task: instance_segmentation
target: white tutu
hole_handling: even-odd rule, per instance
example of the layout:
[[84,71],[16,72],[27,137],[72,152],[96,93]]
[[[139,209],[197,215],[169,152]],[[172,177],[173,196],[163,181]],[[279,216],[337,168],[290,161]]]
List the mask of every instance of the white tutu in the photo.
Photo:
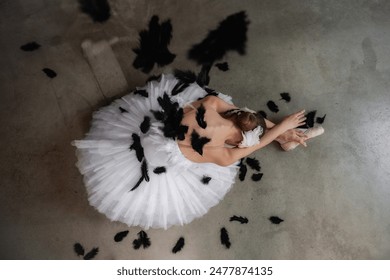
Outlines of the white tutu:
[[[185,90],[174,96],[171,95],[172,90],[179,81],[172,75],[162,75],[160,81],[151,81],[144,87],[137,90],[146,90],[148,97],[137,94],[131,93],[94,113],[90,130],[83,140],[76,140],[71,143],[77,147],[76,154],[78,158],[77,166],[83,175],[88,194],[89,203],[113,221],[119,221],[131,226],[140,226],[146,229],[151,228],[167,228],[173,225],[182,225],[190,222],[195,218],[200,217],[219,202],[232,187],[237,171],[236,164],[226,167],[210,163],[195,163],[190,161],[183,156],[175,140],[165,137],[161,129],[162,123],[156,119],[152,111],[162,111],[157,99],[167,93],[173,102],[177,102],[181,108],[189,103],[205,96],[207,92],[195,83],[190,84]],[[149,180],[143,180],[136,189],[132,190],[142,176],[141,167],[141,162],[137,159],[136,152],[129,147],[133,144],[133,134],[139,135],[144,152],[144,158],[147,164]],[[150,128],[145,134],[141,131],[140,126],[146,115],[150,118]],[[219,97],[229,102],[231,98],[218,92]]]

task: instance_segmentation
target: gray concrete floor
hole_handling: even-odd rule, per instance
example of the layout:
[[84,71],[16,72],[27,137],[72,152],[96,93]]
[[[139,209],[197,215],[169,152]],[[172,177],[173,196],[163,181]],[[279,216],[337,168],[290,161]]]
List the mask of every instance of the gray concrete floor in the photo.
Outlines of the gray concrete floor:
[[[390,1],[376,1],[297,1],[110,1],[113,15],[105,24],[93,23],[89,17],[79,11],[77,1],[53,0],[2,0],[0,4],[0,68],[0,125],[1,129],[0,170],[0,258],[5,259],[77,259],[72,246],[78,241],[88,250],[94,247],[101,249],[96,259],[390,259],[390,153],[389,142],[390,120]],[[138,32],[146,27],[151,15],[158,14],[161,20],[170,18],[173,26],[173,38],[169,49],[178,56],[172,64],[164,68],[155,68],[151,74],[172,71],[173,67],[199,71],[195,63],[186,59],[186,53],[192,45],[199,42],[227,16],[245,9],[250,21],[246,56],[231,52],[222,60],[229,63],[231,71],[223,72],[214,67],[211,72],[211,87],[233,96],[237,105],[266,110],[271,120],[278,121],[283,115],[303,108],[327,115],[324,135],[311,141],[308,148],[285,153],[275,144],[257,152],[264,176],[260,182],[238,181],[223,201],[203,217],[183,227],[174,227],[167,230],[147,230],[153,246],[147,249],[133,250],[132,241],[141,229],[110,221],[89,206],[81,176],[75,166],[74,148],[69,143],[74,139],[81,139],[88,128],[92,112],[112,99],[144,84],[148,76],[132,67],[135,55],[131,50],[138,45]],[[83,55],[81,43],[88,38],[92,41],[109,40],[115,37],[119,39],[106,53],[89,60]],[[219,243],[219,231],[222,226],[228,230],[232,246],[227,250]],[[23,52],[18,48],[29,41],[36,41],[43,47],[33,52]],[[172,254],[171,249],[181,235],[187,242],[181,253]],[[232,215],[246,216],[250,223],[242,225],[227,220]],[[278,114],[271,113],[265,105],[268,100],[276,101],[281,110]],[[129,230],[129,235],[122,242],[114,243],[113,236],[121,230]],[[290,103],[279,102],[279,92],[288,91],[293,99]],[[46,67],[56,70],[58,76],[51,80],[40,70]],[[273,214],[285,220],[279,225],[271,224],[267,218]]]

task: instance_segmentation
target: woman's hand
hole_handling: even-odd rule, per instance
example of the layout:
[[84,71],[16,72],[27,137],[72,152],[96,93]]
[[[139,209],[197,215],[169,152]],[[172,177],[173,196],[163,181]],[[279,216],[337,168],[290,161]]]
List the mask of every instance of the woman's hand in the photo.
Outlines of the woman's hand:
[[293,129],[300,126],[305,124],[305,122],[306,118],[304,114],[305,110],[303,110],[296,113],[290,115],[284,118],[282,122],[280,124],[285,130],[286,131],[290,129]]

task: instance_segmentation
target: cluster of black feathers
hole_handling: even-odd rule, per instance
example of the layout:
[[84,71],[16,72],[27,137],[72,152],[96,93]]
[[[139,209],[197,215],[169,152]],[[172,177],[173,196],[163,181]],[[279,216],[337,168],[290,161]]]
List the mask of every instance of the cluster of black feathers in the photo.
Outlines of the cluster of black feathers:
[[257,172],[252,174],[251,179],[256,182],[261,180],[263,173],[260,173],[261,168],[260,166],[260,162],[256,158],[246,157],[247,158],[242,158],[239,164],[239,177],[240,181],[244,181],[246,177],[247,173],[248,170],[247,165],[254,171],[258,171]]
[[150,240],[148,236],[145,231],[140,231],[138,234],[138,239],[135,239],[133,242],[133,248],[137,250],[142,246],[144,249],[148,248],[151,244]]
[[85,250],[83,246],[79,243],[75,243],[73,247],[75,252],[77,255],[78,256],[83,256],[84,261],[85,260],[89,260],[93,259],[97,255],[99,251],[98,247],[96,247],[92,249],[87,253],[85,255]]

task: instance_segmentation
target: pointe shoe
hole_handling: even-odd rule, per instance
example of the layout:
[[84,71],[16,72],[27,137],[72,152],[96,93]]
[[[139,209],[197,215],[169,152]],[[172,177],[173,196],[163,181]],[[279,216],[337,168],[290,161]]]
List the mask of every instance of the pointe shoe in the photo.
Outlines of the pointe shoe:
[[[309,137],[306,139],[310,139],[318,136],[324,133],[324,128],[321,126],[316,127],[310,128],[305,130],[304,133],[304,134]],[[294,149],[301,144],[298,142],[292,141],[282,144],[281,146],[284,151],[290,151]]]

